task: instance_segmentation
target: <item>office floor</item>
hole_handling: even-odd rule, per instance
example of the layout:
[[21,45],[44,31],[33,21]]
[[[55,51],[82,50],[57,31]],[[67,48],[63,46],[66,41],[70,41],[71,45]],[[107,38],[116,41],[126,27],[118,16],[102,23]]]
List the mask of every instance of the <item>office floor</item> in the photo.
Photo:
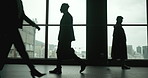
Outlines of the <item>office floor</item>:
[[[61,71],[63,71],[61,75],[52,74],[48,73],[48,71],[54,69],[55,66],[53,65],[35,65],[38,70],[43,73],[46,73],[46,75],[40,78],[147,78],[148,76],[148,67],[131,67],[131,69],[129,70],[123,70],[119,67],[110,67],[94,66],[87,66],[86,70],[81,75],[79,72],[80,68],[79,66],[75,66],[63,65],[63,70]],[[9,65],[5,65],[4,69],[1,71],[0,72],[1,78],[32,78],[29,71],[28,67],[25,65],[7,64]]]

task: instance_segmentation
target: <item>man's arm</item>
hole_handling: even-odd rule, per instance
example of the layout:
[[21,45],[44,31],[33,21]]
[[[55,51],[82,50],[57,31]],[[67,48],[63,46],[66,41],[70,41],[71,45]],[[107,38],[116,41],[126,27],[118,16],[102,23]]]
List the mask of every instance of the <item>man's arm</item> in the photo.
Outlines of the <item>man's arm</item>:
[[40,27],[36,24],[29,18],[24,14],[23,15],[23,19],[27,22],[32,26],[38,28],[36,29],[40,30]]

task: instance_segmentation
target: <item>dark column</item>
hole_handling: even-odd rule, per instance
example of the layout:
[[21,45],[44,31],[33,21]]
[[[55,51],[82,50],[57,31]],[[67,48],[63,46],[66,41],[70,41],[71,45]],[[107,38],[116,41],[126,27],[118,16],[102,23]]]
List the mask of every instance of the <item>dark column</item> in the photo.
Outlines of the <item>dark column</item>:
[[[147,21],[147,46],[148,44],[148,19]],[[147,8],[146,11],[148,9],[148,1],[146,0],[146,4]],[[145,12],[147,12],[147,20],[148,18],[148,11]]]
[[93,65],[102,65],[106,64],[107,56],[107,0],[87,0],[87,56],[88,64]]
[[46,20],[45,33],[45,59],[49,58],[48,57],[48,26],[49,14],[49,0],[46,0]]

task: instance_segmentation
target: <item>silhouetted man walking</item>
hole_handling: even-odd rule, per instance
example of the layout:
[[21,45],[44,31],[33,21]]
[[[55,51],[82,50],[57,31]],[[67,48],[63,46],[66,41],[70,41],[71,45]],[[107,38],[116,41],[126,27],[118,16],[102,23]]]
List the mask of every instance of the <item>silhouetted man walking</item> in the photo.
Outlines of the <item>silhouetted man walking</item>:
[[61,68],[62,70],[61,61],[64,60],[69,59],[73,59],[77,61],[81,64],[81,68],[80,72],[84,71],[86,66],[86,64],[81,60],[83,59],[81,59],[74,53],[74,49],[72,48],[71,47],[71,42],[76,40],[75,39],[73,28],[73,19],[71,15],[68,11],[69,5],[65,3],[63,3],[60,10],[64,15],[63,16],[60,23],[60,29],[58,39],[59,43],[58,41],[57,57],[58,62],[57,65],[57,67],[53,70],[48,72],[58,74],[61,74],[62,73]]
[[34,66],[30,60],[28,54],[27,54],[25,46],[21,37],[20,33],[18,29],[20,28],[20,29],[22,28],[23,20],[24,20],[29,23],[33,26],[37,28],[39,30],[41,29],[32,21],[26,16],[23,9],[23,5],[21,0],[4,0],[3,3],[8,6],[1,8],[2,12],[1,12],[3,16],[1,17],[2,21],[1,19],[1,25],[4,25],[0,31],[0,70],[2,70],[6,60],[9,52],[11,48],[11,47],[13,43],[15,47],[19,53],[23,60],[27,64],[30,69],[31,76],[34,78],[35,76],[40,77],[46,74],[43,74],[36,70]]

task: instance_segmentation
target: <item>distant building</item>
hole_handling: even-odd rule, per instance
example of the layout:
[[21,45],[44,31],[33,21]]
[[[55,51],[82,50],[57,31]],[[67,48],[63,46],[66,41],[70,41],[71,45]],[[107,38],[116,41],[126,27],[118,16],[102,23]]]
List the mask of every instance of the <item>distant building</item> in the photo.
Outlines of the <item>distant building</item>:
[[144,59],[148,59],[148,46],[144,46],[142,47],[143,49],[143,53]]
[[48,55],[49,58],[57,58],[56,52],[57,48],[57,45],[51,44],[49,44]]
[[134,56],[135,52],[133,49],[133,46],[131,45],[127,45],[127,51],[129,55]]
[[35,47],[34,54],[34,58],[44,58],[45,56],[45,43],[41,42],[42,41],[35,40]]
[[139,45],[136,49],[138,54],[139,52],[141,55],[142,51],[142,50],[140,46]]

